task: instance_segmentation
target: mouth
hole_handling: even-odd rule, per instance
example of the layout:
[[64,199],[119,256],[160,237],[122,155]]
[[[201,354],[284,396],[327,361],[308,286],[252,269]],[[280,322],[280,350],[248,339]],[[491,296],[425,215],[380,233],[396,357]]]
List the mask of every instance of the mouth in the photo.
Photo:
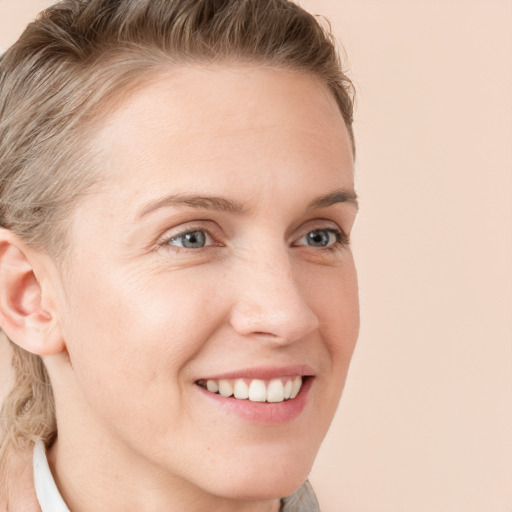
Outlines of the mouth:
[[305,382],[313,377],[306,375],[297,375],[293,376],[283,376],[271,379],[246,378],[220,379],[201,379],[195,382],[197,385],[211,393],[219,395],[225,398],[231,398],[237,400],[247,400],[251,402],[266,403],[279,403],[292,400],[296,398]]
[[266,426],[284,424],[300,417],[307,407],[313,386],[316,379],[316,372],[308,365],[289,365],[291,366],[247,368],[226,373],[202,377],[194,382],[195,387],[203,398],[205,407],[217,413],[224,414],[230,419],[236,417],[247,423]]

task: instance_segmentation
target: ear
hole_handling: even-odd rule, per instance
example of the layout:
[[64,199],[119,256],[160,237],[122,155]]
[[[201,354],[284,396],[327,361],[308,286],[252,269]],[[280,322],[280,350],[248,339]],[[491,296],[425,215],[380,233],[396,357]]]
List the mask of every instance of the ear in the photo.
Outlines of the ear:
[[10,231],[0,227],[0,327],[12,341],[27,351],[39,355],[55,354],[63,351],[65,347],[60,331],[54,306],[54,301],[51,296],[52,286],[52,278],[55,274],[49,266],[51,260],[47,255],[27,246],[15,235]]

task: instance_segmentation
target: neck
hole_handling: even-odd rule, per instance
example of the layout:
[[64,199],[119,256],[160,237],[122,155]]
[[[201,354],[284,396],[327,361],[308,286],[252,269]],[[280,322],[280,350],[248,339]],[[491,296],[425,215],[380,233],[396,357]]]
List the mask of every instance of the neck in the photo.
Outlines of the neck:
[[280,508],[280,501],[275,499],[250,501],[213,495],[183,479],[169,474],[159,468],[152,467],[144,457],[131,457],[99,440],[93,441],[90,429],[87,436],[66,436],[64,432],[59,432],[59,437],[48,452],[48,461],[57,486],[68,507],[75,512],[90,512],[98,510],[108,510],[112,512],[124,512],[128,510],[137,510],[141,512],[181,511],[200,512],[206,510],[213,512],[278,512]]

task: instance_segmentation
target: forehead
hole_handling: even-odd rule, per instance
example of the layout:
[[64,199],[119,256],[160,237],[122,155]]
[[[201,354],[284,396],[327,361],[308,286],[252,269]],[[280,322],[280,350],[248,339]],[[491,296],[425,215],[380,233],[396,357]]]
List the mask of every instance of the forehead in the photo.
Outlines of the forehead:
[[[260,123],[264,120],[279,121],[283,112],[297,120],[316,111],[319,115],[314,121],[343,122],[342,118],[333,95],[325,83],[317,77],[306,73],[261,65],[239,64],[235,63],[227,64],[175,66],[152,76],[146,85],[138,87],[122,101],[118,102],[119,107],[108,119],[105,127],[130,120],[137,114],[164,114],[169,113],[192,122],[207,119],[212,122],[215,118],[222,127],[230,123]],[[176,131],[182,130],[186,126],[176,125]],[[309,102],[299,104],[306,96]]]
[[215,193],[214,189],[232,183],[234,177],[247,182],[252,191],[268,189],[270,176],[273,185],[290,178],[286,171],[293,167],[294,179],[301,180],[324,169],[333,181],[332,186],[351,187],[353,177],[353,162],[348,133],[334,97],[326,85],[315,77],[302,73],[258,66],[223,65],[178,67],[166,72],[125,99],[99,130],[94,143],[103,156],[102,166],[106,169],[105,182],[117,182],[120,191],[137,189],[138,195],[155,194],[162,187],[174,186],[176,193],[202,192]]

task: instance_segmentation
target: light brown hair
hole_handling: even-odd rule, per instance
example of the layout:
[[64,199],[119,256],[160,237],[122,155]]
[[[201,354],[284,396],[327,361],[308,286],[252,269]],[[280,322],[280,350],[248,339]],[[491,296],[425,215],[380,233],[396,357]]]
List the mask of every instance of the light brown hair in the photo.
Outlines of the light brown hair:
[[[332,35],[317,19],[292,2],[284,0],[63,0],[40,14],[26,29],[20,38],[2,57],[0,63],[0,226],[10,230],[27,244],[45,250],[58,262],[64,259],[66,252],[66,221],[71,210],[100,178],[89,143],[91,131],[120,96],[174,65],[232,62],[252,63],[308,73],[325,81],[335,97],[352,141],[353,87],[343,71]],[[0,485],[5,485],[8,455],[29,448],[35,440],[41,439],[49,446],[57,433],[54,401],[49,377],[41,358],[25,351],[13,343],[15,383],[3,405],[0,421]]]

